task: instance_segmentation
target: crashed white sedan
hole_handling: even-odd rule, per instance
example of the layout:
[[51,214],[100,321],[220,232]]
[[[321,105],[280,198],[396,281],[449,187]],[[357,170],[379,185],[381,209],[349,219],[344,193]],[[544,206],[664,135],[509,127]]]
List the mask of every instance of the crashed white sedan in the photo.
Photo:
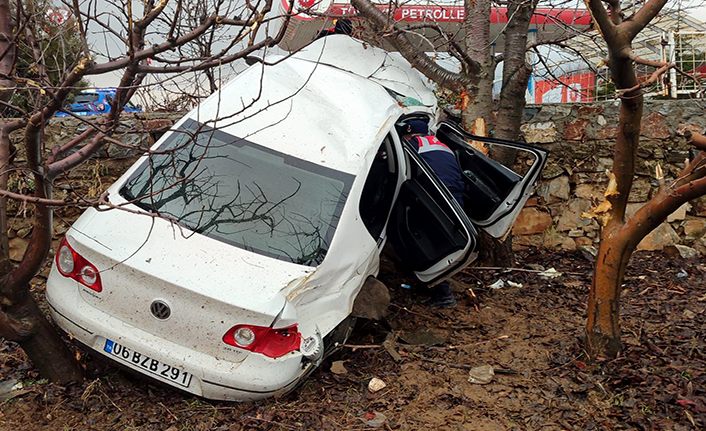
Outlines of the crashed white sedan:
[[[452,123],[437,123],[436,99],[415,70],[405,61],[344,35],[322,38],[290,58],[269,57],[270,66],[254,65],[185,116],[109,189],[110,202],[126,210],[87,210],[67,233],[59,248],[47,284],[47,296],[55,323],[89,348],[135,371],[198,396],[222,400],[254,400],[291,390],[350,334],[353,304],[365,281],[378,273],[380,252],[387,240],[422,281],[435,283],[462,269],[476,257],[477,226],[499,237],[509,229],[543,166],[547,153],[525,145],[473,137],[487,146],[508,145],[521,151],[526,172],[516,173],[493,161],[467,143],[472,138]],[[435,129],[437,137],[455,152],[467,183],[464,210],[397,130],[408,119],[422,119]]]

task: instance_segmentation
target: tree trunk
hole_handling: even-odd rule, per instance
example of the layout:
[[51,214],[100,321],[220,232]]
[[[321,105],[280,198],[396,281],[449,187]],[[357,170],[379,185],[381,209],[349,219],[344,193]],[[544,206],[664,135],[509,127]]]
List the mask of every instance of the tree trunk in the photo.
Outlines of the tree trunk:
[[[624,234],[625,212],[633,180],[641,125],[643,106],[643,92],[639,89],[625,94],[620,104],[618,129],[612,171],[616,188],[605,198],[610,204],[610,209],[601,219],[602,226],[600,245],[593,280],[589,294],[588,315],[586,330],[586,349],[592,357],[596,355],[615,357],[620,350],[621,338],[619,323],[619,307],[620,291],[626,266],[634,247],[627,246],[632,241],[638,241],[642,238],[631,238]],[[617,89],[629,89],[637,86],[637,78],[632,61],[623,51],[616,52],[611,51],[608,63]],[[641,236],[648,234],[649,230]]]
[[597,264],[595,270],[589,294],[588,307],[588,317],[586,329],[586,350],[590,356],[601,356],[616,357],[621,347],[621,335],[619,323],[619,309],[621,288],[624,274],[630,254],[622,237],[604,238],[601,241],[597,258]]
[[[15,61],[16,48],[12,41],[12,33],[13,23],[9,0],[0,0],[0,56],[0,75],[5,76],[11,76]],[[0,101],[9,102],[14,93],[15,83],[10,79],[0,77]]]
[[[0,59],[0,76],[11,76],[15,61],[16,47],[11,43],[12,33],[12,16],[9,4],[9,0],[0,0],[0,55],[4,56]],[[8,165],[10,153],[9,130],[4,124],[0,129],[0,188],[5,190],[7,186],[9,167]],[[0,197],[0,248],[4,257],[9,258],[9,247],[7,233],[7,201],[5,197]],[[10,79],[0,77],[0,101],[5,102],[9,102],[14,94],[15,83]],[[5,107],[0,107],[3,111]]]
[[[80,381],[82,377],[82,372],[79,364],[73,356],[54,327],[49,322],[37,305],[28,290],[28,285],[19,289],[18,295],[11,305],[4,306],[0,316],[0,334],[5,338],[19,343],[41,376],[59,384],[66,384],[72,381]],[[12,268],[8,260],[4,264],[5,269]],[[6,276],[3,285],[7,282],[8,277]]]
[[470,132],[473,128],[476,119],[481,118],[485,121],[486,128],[491,125],[492,101],[492,95],[495,65],[490,48],[490,9],[491,4],[489,0],[465,0],[465,19],[463,25],[466,32],[465,42],[469,57],[475,60],[479,69],[478,73],[469,74],[470,82],[466,84],[464,90],[468,93],[469,101],[461,116],[461,127]]

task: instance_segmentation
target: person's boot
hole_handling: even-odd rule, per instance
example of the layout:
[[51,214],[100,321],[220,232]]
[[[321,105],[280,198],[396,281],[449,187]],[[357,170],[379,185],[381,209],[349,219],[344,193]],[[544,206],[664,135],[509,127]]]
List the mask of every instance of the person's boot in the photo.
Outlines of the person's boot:
[[443,281],[432,288],[432,297],[422,302],[422,305],[434,308],[452,308],[456,306],[456,301],[448,281]]

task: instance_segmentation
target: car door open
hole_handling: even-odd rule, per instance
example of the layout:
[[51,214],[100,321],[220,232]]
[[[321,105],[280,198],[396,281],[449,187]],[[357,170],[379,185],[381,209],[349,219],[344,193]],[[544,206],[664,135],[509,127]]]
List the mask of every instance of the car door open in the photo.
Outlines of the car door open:
[[407,162],[409,171],[408,179],[402,183],[387,229],[388,238],[398,256],[417,276],[422,282],[435,283],[452,275],[474,260],[478,235],[473,225],[454,198],[413,148],[403,144],[404,158]]
[[[546,161],[548,152],[543,149],[520,143],[483,137],[476,137],[465,132],[456,124],[444,121],[439,124],[436,135],[438,139],[454,151],[462,171],[466,189],[464,194],[465,212],[475,225],[481,228],[495,238],[502,238],[510,231],[519,213],[532,192],[532,187],[537,180]],[[492,153],[493,147],[505,147],[517,150],[517,161],[513,170],[493,160],[482,151],[483,146]],[[475,146],[470,143],[481,143]]]

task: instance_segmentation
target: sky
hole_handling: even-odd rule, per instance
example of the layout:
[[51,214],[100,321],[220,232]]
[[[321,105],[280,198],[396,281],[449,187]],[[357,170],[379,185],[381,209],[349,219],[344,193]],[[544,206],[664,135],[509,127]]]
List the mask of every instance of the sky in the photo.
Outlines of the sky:
[[[706,0],[680,0],[675,1],[670,1],[670,6],[676,9],[681,4],[682,8],[690,10],[690,15],[694,18],[702,22],[706,22]],[[106,87],[118,85],[119,80],[119,74],[107,74],[99,76],[93,76],[89,79],[95,87]],[[105,42],[105,38],[98,34],[89,35],[89,41],[93,44],[95,49],[99,51],[103,49],[115,50],[115,46]],[[575,7],[583,8],[583,1],[577,1]],[[334,2],[344,2],[341,0],[334,0]],[[99,5],[103,2],[98,2]]]

